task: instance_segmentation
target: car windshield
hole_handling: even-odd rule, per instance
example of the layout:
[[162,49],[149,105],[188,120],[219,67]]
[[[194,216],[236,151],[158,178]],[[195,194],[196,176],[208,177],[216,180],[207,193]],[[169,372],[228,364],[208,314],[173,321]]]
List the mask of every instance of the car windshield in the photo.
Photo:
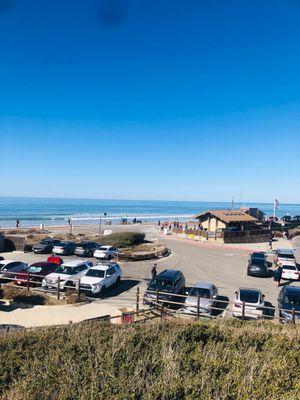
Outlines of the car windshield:
[[6,264],[5,263],[1,263],[0,261],[0,270],[4,268]]
[[202,298],[210,298],[210,293],[209,289],[203,288],[193,287],[189,295],[192,296],[200,296]]
[[105,247],[100,247],[99,250],[102,251],[106,251],[109,249]]
[[44,239],[40,241],[40,244],[49,244],[52,242],[48,239]]
[[29,273],[38,273],[42,271],[42,267],[40,266],[30,266],[28,270]]
[[75,275],[77,272],[75,268],[73,267],[63,266],[61,266],[54,272],[60,274]]
[[284,295],[283,302],[284,304],[288,304],[292,306],[300,306],[300,295],[294,294]]
[[284,265],[281,267],[285,270],[297,270],[296,266],[290,265]]
[[257,303],[259,298],[259,292],[252,290],[241,290],[240,293],[240,300],[244,302],[251,303]]
[[93,277],[105,278],[104,277],[105,275],[105,271],[96,269],[91,269],[87,272],[86,276]]
[[295,258],[294,254],[290,253],[279,253],[278,256],[279,258],[288,259],[293,259]]
[[149,286],[152,290],[161,290],[168,291],[172,290],[173,286],[173,281],[169,280],[165,280],[157,278],[155,278],[151,280]]
[[252,256],[253,259],[265,259],[265,253],[261,253],[257,252],[259,253],[253,253]]

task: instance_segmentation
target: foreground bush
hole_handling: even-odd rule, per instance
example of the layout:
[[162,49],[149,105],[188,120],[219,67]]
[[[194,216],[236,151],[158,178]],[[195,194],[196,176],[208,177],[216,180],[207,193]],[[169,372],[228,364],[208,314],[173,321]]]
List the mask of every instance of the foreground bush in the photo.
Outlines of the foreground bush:
[[276,326],[266,323],[244,323],[225,321],[194,324],[193,325],[177,323],[135,325],[129,326],[113,326],[99,323],[25,332],[13,333],[0,337],[0,386],[3,399],[23,400],[57,399],[61,400],[86,399],[139,399],[160,400],[193,399],[218,400],[222,399],[241,400],[274,399],[295,400],[300,398],[300,388],[299,329],[293,326],[287,327]]
[[145,237],[145,233],[135,232],[124,232],[120,233],[116,233],[106,236],[101,237],[101,243],[105,245],[110,245],[119,248],[123,248],[131,246],[135,246],[140,244],[144,242]]

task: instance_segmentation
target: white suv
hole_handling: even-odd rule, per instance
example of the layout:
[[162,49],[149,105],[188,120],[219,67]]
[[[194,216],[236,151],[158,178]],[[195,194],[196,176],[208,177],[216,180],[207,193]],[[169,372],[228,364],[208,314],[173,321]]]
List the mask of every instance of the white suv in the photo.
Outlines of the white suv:
[[42,281],[42,285],[45,289],[50,288],[58,288],[58,280],[60,277],[60,289],[63,290],[70,286],[74,287],[79,280],[84,276],[93,265],[93,263],[89,261],[81,261],[75,260],[77,261],[69,261],[59,266],[55,272],[47,275]]
[[95,250],[94,255],[95,258],[100,259],[104,259],[108,260],[114,257],[118,254],[118,249],[114,247],[110,246],[101,246],[99,249]]
[[112,285],[119,284],[121,279],[122,273],[121,267],[115,263],[110,264],[98,264],[89,269],[85,276],[81,278],[80,285],[80,289],[91,293],[96,295],[103,294],[107,288],[111,287]]

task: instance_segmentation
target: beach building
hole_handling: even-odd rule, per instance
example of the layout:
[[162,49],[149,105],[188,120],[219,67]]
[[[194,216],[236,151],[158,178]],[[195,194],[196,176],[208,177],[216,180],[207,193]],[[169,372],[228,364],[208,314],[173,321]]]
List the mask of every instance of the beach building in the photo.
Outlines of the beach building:
[[248,214],[255,218],[260,222],[263,222],[265,218],[265,213],[260,210],[260,209],[253,207],[241,207],[240,210],[243,211]]
[[242,210],[209,210],[195,216],[194,218],[198,220],[203,229],[210,232],[213,232],[225,230],[232,228],[236,229],[240,231],[246,230],[257,223],[257,219],[252,216],[248,213]]

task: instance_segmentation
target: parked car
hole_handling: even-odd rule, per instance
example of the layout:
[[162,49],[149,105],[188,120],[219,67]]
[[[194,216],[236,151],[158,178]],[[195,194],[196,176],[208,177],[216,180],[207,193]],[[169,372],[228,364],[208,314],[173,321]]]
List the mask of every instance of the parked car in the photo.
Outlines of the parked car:
[[283,248],[275,250],[275,256],[276,254],[275,261],[277,264],[281,264],[286,261],[296,261],[294,253],[292,249],[281,249]]
[[299,276],[300,272],[298,267],[295,261],[291,261],[285,260],[282,263],[282,279],[293,280],[299,280]]
[[264,296],[260,290],[256,289],[243,288],[239,288],[239,290],[235,292],[235,298],[232,310],[233,316],[240,318],[243,316],[243,302],[245,306],[244,313],[244,317],[248,319],[255,319],[262,318],[264,313],[263,308],[265,305]]
[[73,255],[76,247],[76,245],[74,242],[70,241],[63,241],[53,247],[53,253],[63,255]]
[[293,222],[300,222],[300,216],[294,216],[292,219]]
[[185,277],[181,271],[169,269],[168,271],[167,269],[156,275],[156,277],[151,279],[149,283],[146,291],[144,295],[144,304],[156,304],[156,293],[158,290],[158,301],[163,300],[163,305],[172,305],[167,301],[173,302],[177,302],[178,298],[174,295],[183,293],[185,286]]
[[75,255],[80,256],[88,257],[92,257],[94,253],[100,246],[98,243],[94,242],[89,242],[85,241],[87,242],[82,242],[78,243],[75,249]]
[[38,243],[34,245],[33,245],[32,249],[34,253],[41,254],[48,254],[52,252],[54,246],[57,246],[61,241],[61,240],[53,238],[46,238],[44,239],[43,239]]
[[59,266],[55,263],[43,262],[38,262],[36,263],[31,264],[27,270],[25,269],[21,271],[17,274],[16,275],[14,279],[14,284],[19,285],[23,285],[27,284],[29,275],[30,283],[41,283],[44,277],[49,274],[55,271],[58,267]]
[[15,274],[24,270],[27,270],[28,266],[28,264],[24,262],[19,261],[7,260],[4,260],[0,261],[0,280],[5,283],[5,282],[9,280],[13,280],[15,276]]
[[288,215],[284,216],[280,219],[284,222],[287,223],[288,223],[292,221],[292,217]]
[[215,305],[218,294],[218,289],[214,284],[205,282],[197,282],[192,288],[189,293],[185,301],[184,308],[184,312],[191,314],[197,314],[198,298],[199,296],[199,310],[200,314],[205,315],[211,315],[213,311],[212,309]]
[[114,247],[110,246],[102,246],[98,248],[100,249],[95,250],[94,255],[95,258],[100,259],[104,259],[108,260],[113,258],[114,257],[118,254],[118,249]]
[[295,320],[300,321],[300,286],[284,286],[279,293],[278,300],[279,316],[282,322],[292,322],[293,314],[293,308],[295,311]]
[[54,289],[58,287],[58,281],[60,277],[60,289],[63,290],[67,287],[75,287],[78,282],[87,272],[93,265],[93,263],[89,261],[80,261],[76,260],[72,261],[66,262],[57,268],[55,272],[46,275],[42,282],[42,286],[46,289],[50,288],[54,288]]
[[248,262],[247,273],[250,276],[265,277],[269,276],[269,263],[268,265],[266,254],[263,252],[255,252],[250,255]]
[[118,263],[104,264],[99,263],[88,270],[88,272],[82,278],[80,284],[80,289],[94,295],[97,295],[105,293],[106,289],[110,288],[111,286],[119,284],[121,280],[122,274],[122,270]]

